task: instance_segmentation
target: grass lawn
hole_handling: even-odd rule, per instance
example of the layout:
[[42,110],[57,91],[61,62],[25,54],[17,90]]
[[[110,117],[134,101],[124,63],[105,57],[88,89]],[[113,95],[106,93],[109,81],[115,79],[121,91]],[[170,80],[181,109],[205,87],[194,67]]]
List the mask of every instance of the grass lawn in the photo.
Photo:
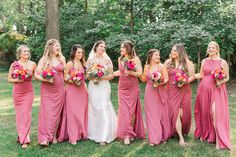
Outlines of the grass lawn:
[[[96,157],[105,156],[109,157],[114,156],[136,156],[144,157],[142,156],[177,157],[193,157],[197,156],[202,157],[229,157],[231,152],[223,150],[216,150],[214,144],[209,144],[205,142],[201,142],[198,140],[193,138],[194,127],[194,118],[192,118],[192,126],[190,134],[185,138],[189,145],[185,147],[178,146],[178,138],[168,140],[167,144],[163,144],[154,147],[150,147],[147,140],[135,140],[130,146],[126,146],[120,141],[115,141],[105,146],[101,146],[98,144],[91,141],[83,141],[74,146],[69,144],[66,142],[51,145],[47,148],[43,148],[37,144],[37,124],[39,105],[39,91],[40,83],[35,81],[34,80],[35,96],[33,107],[33,115],[31,131],[31,143],[28,149],[22,150],[20,146],[16,141],[17,137],[15,123],[15,116],[11,93],[12,91],[12,84],[7,82],[7,72],[0,72],[0,156],[3,157],[10,156],[8,157],[23,156],[35,157],[42,156],[49,156],[53,157],[58,156],[89,156]],[[236,88],[235,84],[231,84],[228,88],[229,92],[231,133],[231,141],[232,145],[231,156],[236,156],[236,109],[235,110],[236,102]],[[117,112],[118,107],[117,94],[117,83],[112,83],[112,94],[111,96],[114,108]],[[140,84],[142,105],[143,107],[144,84]],[[196,85],[193,85],[193,102],[195,101],[196,89]]]

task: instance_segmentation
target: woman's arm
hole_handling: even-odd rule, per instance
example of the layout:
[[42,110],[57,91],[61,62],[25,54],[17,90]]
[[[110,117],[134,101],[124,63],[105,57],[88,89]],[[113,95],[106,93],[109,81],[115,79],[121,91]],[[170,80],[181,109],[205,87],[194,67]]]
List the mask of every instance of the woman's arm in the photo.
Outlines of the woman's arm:
[[114,78],[113,67],[111,60],[108,60],[106,64],[108,65],[108,70],[107,68],[108,72],[108,75],[107,76],[103,76],[102,79],[105,80],[112,80]]
[[49,79],[44,79],[41,75],[43,67],[43,59],[41,58],[35,71],[34,75],[37,80],[44,82],[53,83],[53,78]]
[[149,67],[150,66],[146,64],[144,67],[144,70],[142,76],[138,78],[143,82],[147,82],[146,73]]
[[141,62],[138,57],[135,57],[134,61],[136,65],[136,71],[125,70],[127,71],[125,72],[129,75],[131,75],[135,77],[141,77],[142,75],[142,67]]
[[162,84],[166,84],[169,80],[169,75],[167,69],[165,65],[161,65],[164,66],[162,68],[162,72],[164,80]]
[[9,69],[8,76],[8,82],[13,83],[18,83],[23,81],[17,78],[13,79],[12,76],[13,70],[14,72],[13,64],[14,63],[12,63]]
[[187,66],[189,74],[188,82],[186,83],[190,83],[195,80],[195,75],[194,64],[190,61],[188,61],[187,64]]
[[229,68],[228,63],[224,60],[222,60],[221,64],[221,68],[222,66],[224,73],[225,71],[226,78],[221,81],[217,81],[217,85],[220,85],[224,83],[228,82],[229,78]]
[[69,73],[70,68],[71,69],[73,65],[72,66],[72,62],[68,62],[65,67],[64,72],[64,78],[65,82],[70,83],[75,83],[73,81],[68,78],[70,78]]
[[201,63],[201,65],[200,72],[196,74],[195,75],[195,79],[199,79],[203,78],[204,74],[203,72],[203,68],[205,61],[205,59],[203,59]]

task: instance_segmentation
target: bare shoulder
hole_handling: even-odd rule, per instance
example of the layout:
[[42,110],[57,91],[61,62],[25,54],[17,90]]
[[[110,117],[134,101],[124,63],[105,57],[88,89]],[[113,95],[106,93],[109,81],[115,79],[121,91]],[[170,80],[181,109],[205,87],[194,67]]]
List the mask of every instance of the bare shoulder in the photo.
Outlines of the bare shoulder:
[[164,65],[168,65],[171,61],[171,59],[167,59],[164,63]]
[[147,70],[149,68],[149,64],[145,64],[144,66],[144,70]]
[[221,58],[221,65],[224,66],[228,66],[228,65],[227,61]]
[[194,64],[191,60],[187,60],[187,64],[190,66],[194,66]]
[[73,65],[72,61],[68,61],[70,62],[67,62],[66,66],[72,66]]
[[140,62],[140,60],[138,56],[135,56],[132,60],[136,62]]

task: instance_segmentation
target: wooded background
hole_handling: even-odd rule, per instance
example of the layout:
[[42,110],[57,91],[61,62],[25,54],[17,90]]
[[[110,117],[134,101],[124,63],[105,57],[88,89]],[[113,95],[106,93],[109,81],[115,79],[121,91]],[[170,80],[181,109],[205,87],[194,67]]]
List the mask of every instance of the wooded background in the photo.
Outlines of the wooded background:
[[171,47],[176,43],[183,43],[186,47],[188,53],[190,57],[196,64],[196,70],[199,69],[199,64],[202,59],[206,57],[206,52],[207,44],[212,40],[218,42],[221,49],[220,51],[221,57],[229,62],[231,75],[235,77],[236,65],[236,0],[145,0],[44,0],[1,0],[0,5],[0,49],[1,65],[8,66],[15,58],[15,49],[19,44],[24,43],[29,45],[32,55],[32,60],[37,61],[42,55],[47,38],[54,38],[59,39],[61,43],[63,53],[68,60],[71,46],[76,43],[80,44],[85,48],[87,56],[95,42],[100,39],[106,40],[107,46],[107,52],[113,61],[115,67],[117,67],[117,59],[120,55],[119,51],[121,42],[126,39],[132,40],[135,44],[135,48],[143,63],[146,61],[146,52],[151,48],[155,48],[160,49],[162,60],[168,59]]

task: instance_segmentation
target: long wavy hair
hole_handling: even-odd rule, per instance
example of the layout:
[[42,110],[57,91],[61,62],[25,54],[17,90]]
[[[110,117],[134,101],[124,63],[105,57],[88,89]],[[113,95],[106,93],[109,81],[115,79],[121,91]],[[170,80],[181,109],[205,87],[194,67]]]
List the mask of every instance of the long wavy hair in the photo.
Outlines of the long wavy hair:
[[[52,39],[48,40],[45,46],[44,52],[42,57],[43,63],[43,69],[44,69],[48,66],[50,65],[53,54],[53,46],[57,43],[60,45],[59,41],[55,39]],[[57,57],[58,57],[59,60],[62,61],[63,55],[60,49],[60,52]]]
[[84,68],[85,66],[85,51],[82,46],[78,44],[74,44],[71,48],[70,60],[71,60],[74,65],[74,60],[76,53],[78,49],[82,49],[82,53],[83,55],[80,61],[81,61],[81,62]]
[[149,51],[148,49],[147,56],[146,64],[149,65],[154,54],[156,52],[160,53],[160,51],[156,49],[150,49]]
[[[181,44],[176,44],[171,48],[175,47],[177,52],[179,55],[179,65],[182,65],[183,67],[182,71],[183,70],[185,71],[188,72],[187,63],[189,59],[186,51],[184,46]],[[175,59],[171,57],[170,67],[171,65],[171,67],[175,67],[176,66],[175,63]]]
[[[126,40],[122,43],[125,48],[127,53],[128,53],[128,58],[131,59],[135,57],[136,55],[135,48],[134,50],[134,45],[130,40]],[[122,55],[121,58],[122,60],[124,57],[124,55]]]

